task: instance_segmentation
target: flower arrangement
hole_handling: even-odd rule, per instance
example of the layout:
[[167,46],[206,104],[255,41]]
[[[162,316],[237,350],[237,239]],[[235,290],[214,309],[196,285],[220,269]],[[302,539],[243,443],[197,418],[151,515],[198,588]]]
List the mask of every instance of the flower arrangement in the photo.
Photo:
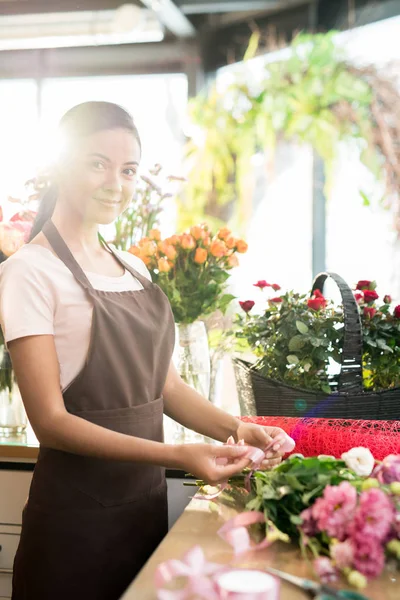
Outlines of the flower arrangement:
[[[252,299],[239,302],[244,314],[237,317],[235,334],[238,339],[245,340],[258,360],[254,366],[262,375],[303,388],[321,390],[329,394],[337,389],[337,382],[334,376],[335,366],[339,363],[343,345],[344,324],[342,307],[325,298],[320,290],[315,290],[312,296],[290,291],[266,299],[259,314],[250,314],[256,304]],[[363,349],[364,387],[375,391],[400,386],[400,305],[391,309],[391,296],[385,295],[381,304],[374,281],[360,280],[355,287],[354,295],[359,308],[363,332]],[[278,285],[261,280],[253,284],[263,292],[269,288],[276,294],[282,288]]]
[[115,223],[115,237],[112,243],[118,248],[123,250],[127,250],[141,239],[148,236],[150,231],[159,225],[159,216],[163,209],[163,205],[165,200],[173,196],[172,192],[166,189],[166,185],[178,181],[184,181],[184,178],[170,175],[165,178],[162,177],[162,165],[156,164],[153,168],[149,170],[149,175],[143,174],[139,176],[138,183],[134,197],[128,208],[120,216]]
[[342,573],[351,585],[362,588],[366,586],[367,580],[380,575],[386,563],[391,560],[400,566],[400,456],[394,455],[387,456],[381,463],[376,463],[370,451],[365,448],[353,448],[338,459],[328,456],[305,458],[297,453],[292,455],[271,471],[255,471],[250,478],[250,489],[246,487],[250,476],[246,472],[230,479],[229,484],[218,497],[220,502],[264,514],[266,538],[271,543],[276,539],[297,542],[305,558],[312,557],[316,574],[325,582],[336,580]]
[[23,210],[12,216],[9,222],[4,222],[2,210],[0,206],[0,262],[2,262],[17,251],[22,246],[28,241],[29,236],[36,213],[30,210]]
[[151,273],[153,281],[158,284],[169,298],[176,322],[188,324],[217,310],[224,312],[234,296],[224,291],[232,268],[238,265],[237,253],[246,253],[247,245],[244,240],[235,238],[229,229],[223,227],[214,235],[206,224],[191,227],[187,232],[162,239],[159,230],[154,229],[149,232],[149,237],[142,238],[137,245],[132,246],[129,251],[142,259]]

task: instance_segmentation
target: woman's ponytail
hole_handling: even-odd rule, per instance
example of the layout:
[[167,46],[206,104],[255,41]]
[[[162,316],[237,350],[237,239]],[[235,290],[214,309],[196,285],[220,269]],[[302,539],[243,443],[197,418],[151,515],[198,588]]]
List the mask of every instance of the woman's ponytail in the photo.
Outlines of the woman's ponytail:
[[32,228],[29,239],[30,242],[38,233],[40,233],[45,223],[52,217],[56,203],[57,199],[57,188],[55,184],[51,184],[46,190],[40,202],[39,208],[34,222]]

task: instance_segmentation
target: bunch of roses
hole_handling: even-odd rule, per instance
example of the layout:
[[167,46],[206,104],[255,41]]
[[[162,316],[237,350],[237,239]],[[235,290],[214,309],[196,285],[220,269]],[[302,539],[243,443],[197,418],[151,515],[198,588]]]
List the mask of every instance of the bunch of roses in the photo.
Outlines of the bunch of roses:
[[[392,297],[388,294],[384,295],[383,300],[383,306],[380,310],[376,305],[376,301],[378,300],[379,296],[376,290],[376,281],[360,280],[356,285],[354,295],[357,302],[362,309],[364,316],[371,319],[386,306],[392,305]],[[400,319],[400,305],[397,305],[393,310],[393,315],[396,319]]]
[[13,215],[9,222],[4,222],[1,207],[0,208],[0,242],[1,262],[13,254],[28,241],[30,233],[36,213],[30,210],[24,210]]
[[226,282],[230,275],[230,270],[238,265],[238,255],[247,251],[247,244],[244,240],[234,237],[228,228],[222,228],[214,236],[206,224],[190,227],[190,230],[180,235],[173,235],[163,240],[158,229],[151,230],[148,237],[141,239],[138,244],[130,248],[130,252],[141,258],[147,266],[152,276],[153,281],[161,287],[169,299],[176,323],[192,323],[197,319],[218,310],[224,313],[234,296],[225,292]]
[[[334,381],[328,381],[327,372],[331,359],[340,364],[343,342],[343,310],[326,299],[320,290],[316,289],[310,297],[292,291],[266,299],[266,307],[260,315],[250,314],[256,304],[252,299],[238,302],[247,317],[238,317],[237,337],[246,339],[252,351],[260,359],[256,366],[263,375],[274,378],[309,389],[320,389],[329,393],[336,390]],[[383,304],[378,304],[379,295],[376,291],[376,281],[360,280],[355,287],[354,296],[359,308],[363,339],[363,371],[365,388],[372,390],[383,390],[400,386],[400,372],[398,359],[400,351],[400,305],[391,308],[392,299],[387,293],[383,298]],[[270,287],[274,292],[280,290],[279,284],[270,284],[265,280],[261,280],[253,285],[263,291]]]
[[206,224],[191,227],[189,231],[179,235],[173,235],[162,240],[160,231],[156,229],[151,230],[148,237],[142,238],[137,245],[132,246],[129,251],[142,259],[149,268],[156,269],[160,272],[168,272],[178,264],[181,257],[186,261],[190,261],[197,265],[203,265],[207,263],[222,264],[226,270],[238,265],[237,253],[246,253],[248,246],[244,240],[235,238],[229,229],[223,227],[213,236]]
[[329,557],[318,557],[313,564],[318,574],[324,582],[335,581],[339,571],[346,575],[350,583],[358,587],[365,587],[368,579],[380,575],[384,568],[386,557],[400,558],[400,456],[390,455],[375,469],[373,455],[365,448],[354,448],[342,456],[342,460],[360,476],[372,475],[364,480],[352,482],[345,481],[336,486],[326,486],[322,497],[318,498],[312,506],[301,513],[302,524],[300,528],[302,532],[302,543],[317,552],[320,547],[327,545]]

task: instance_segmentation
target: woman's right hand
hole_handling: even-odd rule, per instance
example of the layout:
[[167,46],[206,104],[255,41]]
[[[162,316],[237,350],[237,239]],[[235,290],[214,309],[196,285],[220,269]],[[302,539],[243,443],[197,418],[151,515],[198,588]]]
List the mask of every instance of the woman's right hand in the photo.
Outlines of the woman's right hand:
[[215,485],[227,480],[232,476],[239,473],[251,464],[252,460],[246,457],[249,448],[246,446],[225,445],[219,446],[208,444],[185,444],[179,447],[179,451],[181,467],[187,472],[211,485]]

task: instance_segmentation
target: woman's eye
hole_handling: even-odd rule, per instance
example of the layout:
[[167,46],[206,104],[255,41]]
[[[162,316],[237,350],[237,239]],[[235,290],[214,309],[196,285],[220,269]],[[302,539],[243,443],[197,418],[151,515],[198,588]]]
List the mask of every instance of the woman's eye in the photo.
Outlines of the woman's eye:
[[93,161],[91,164],[91,166],[97,170],[105,170],[105,166],[102,162],[98,161]]
[[124,170],[124,174],[128,176],[129,177],[133,177],[135,176],[137,172],[136,169],[132,168],[128,168]]

